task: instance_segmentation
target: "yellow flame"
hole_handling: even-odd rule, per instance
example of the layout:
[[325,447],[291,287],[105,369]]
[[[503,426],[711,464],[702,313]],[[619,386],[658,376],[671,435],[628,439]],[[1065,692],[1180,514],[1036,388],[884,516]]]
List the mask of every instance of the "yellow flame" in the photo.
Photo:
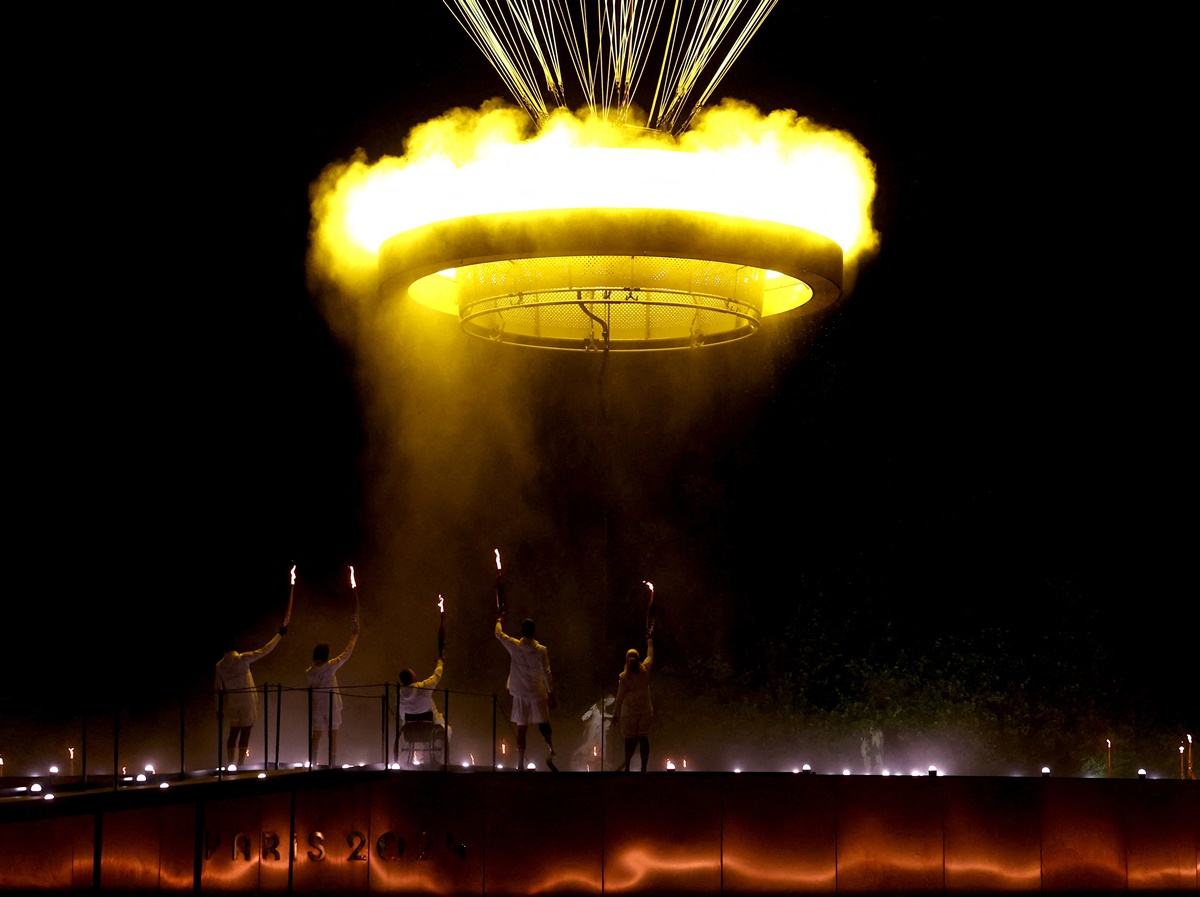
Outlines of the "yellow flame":
[[349,569],[350,579],[350,583],[353,589],[356,589],[356,584],[354,571],[354,567],[350,564]]
[[559,111],[535,134],[523,110],[494,100],[477,109],[457,108],[410,131],[403,155],[370,162],[363,155],[328,166],[312,190],[311,268],[322,278],[355,293],[373,284],[378,249],[391,236],[429,223],[478,214],[564,208],[659,208],[709,212],[780,222],[818,232],[842,245],[848,269],[877,248],[879,238],[870,219],[875,190],[874,166],[863,147],[847,132],[825,128],[789,109],[764,114],[750,104],[730,99],[697,115],[691,129],[677,138],[653,130],[623,126]]
[[296,580],[296,565],[292,565],[290,573],[291,579],[291,585],[295,586]]
[[439,611],[444,613],[444,600],[443,596],[439,594],[438,602]]
[[499,550],[495,549],[495,553],[496,567],[498,571],[501,571],[501,560]]

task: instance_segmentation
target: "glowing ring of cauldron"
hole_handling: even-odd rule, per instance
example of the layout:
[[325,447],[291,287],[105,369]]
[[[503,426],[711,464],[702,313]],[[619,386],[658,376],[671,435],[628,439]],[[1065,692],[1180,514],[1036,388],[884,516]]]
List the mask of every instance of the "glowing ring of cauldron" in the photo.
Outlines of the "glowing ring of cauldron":
[[379,253],[380,294],[389,301],[407,297],[436,310],[458,315],[464,331],[489,339],[547,348],[632,350],[678,348],[726,342],[755,333],[763,317],[791,312],[811,315],[840,297],[844,258],[839,244],[812,231],[790,225],[712,213],[655,209],[571,209],[487,214],[432,223],[395,235],[383,243]]

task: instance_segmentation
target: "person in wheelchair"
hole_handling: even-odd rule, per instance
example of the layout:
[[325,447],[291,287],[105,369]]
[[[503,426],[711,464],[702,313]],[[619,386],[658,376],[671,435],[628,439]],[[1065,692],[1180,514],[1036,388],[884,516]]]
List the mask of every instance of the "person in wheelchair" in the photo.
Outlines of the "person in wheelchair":
[[411,668],[402,669],[399,674],[400,686],[397,707],[399,716],[394,753],[395,762],[399,762],[400,742],[402,736],[408,748],[408,758],[410,763],[416,759],[417,745],[424,744],[423,749],[430,755],[428,760],[432,761],[435,750],[434,743],[450,736],[450,731],[446,726],[443,715],[434,702],[434,692],[444,673],[444,657],[439,657],[433,674],[422,681],[416,681],[416,675]]

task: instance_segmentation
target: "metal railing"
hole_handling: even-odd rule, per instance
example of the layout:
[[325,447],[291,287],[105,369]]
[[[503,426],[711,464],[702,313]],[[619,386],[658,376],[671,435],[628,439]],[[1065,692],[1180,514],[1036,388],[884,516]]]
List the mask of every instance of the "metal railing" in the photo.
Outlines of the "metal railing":
[[[0,784],[26,778],[58,777],[60,784],[90,789],[200,776],[223,778],[239,770],[271,771],[334,765],[337,755],[351,761],[343,766],[421,767],[448,770],[452,765],[488,769],[506,766],[509,722],[501,713],[498,695],[432,688],[444,721],[430,742],[412,750],[403,739],[399,684],[390,682],[334,688],[299,688],[267,682],[253,688],[257,713],[244,751],[240,739],[236,743],[237,760],[262,752],[243,763],[227,763],[230,740],[228,701],[235,691],[204,692],[180,695],[176,707],[161,707],[151,713],[116,706],[84,708],[42,739],[30,739],[20,748],[31,755],[16,762],[10,747],[7,767],[0,766]],[[336,748],[327,728],[321,730],[320,748],[315,748],[312,736],[318,702],[327,701],[323,720],[334,720],[339,697],[343,705]],[[164,769],[160,759],[178,757]],[[17,771],[18,764],[32,770],[28,775]],[[423,762],[402,762],[419,756]]]

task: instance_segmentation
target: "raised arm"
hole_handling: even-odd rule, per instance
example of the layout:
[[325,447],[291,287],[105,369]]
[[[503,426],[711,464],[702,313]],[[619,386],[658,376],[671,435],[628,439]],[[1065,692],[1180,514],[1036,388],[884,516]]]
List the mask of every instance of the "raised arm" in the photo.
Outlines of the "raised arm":
[[348,660],[353,652],[360,633],[360,628],[359,617],[355,613],[354,620],[354,624],[350,638],[344,650],[336,657],[327,662],[336,668]]
[[258,649],[241,655],[242,657],[247,659],[251,662],[258,660],[270,653],[280,643],[282,636],[277,632],[265,645]]
[[418,688],[431,689],[436,687],[442,677],[444,669],[444,661],[440,657],[433,673],[429,678],[420,682],[413,683],[413,687]]
[[501,619],[497,619],[495,626],[495,637],[503,644],[507,647],[520,644],[518,640],[503,632]]

